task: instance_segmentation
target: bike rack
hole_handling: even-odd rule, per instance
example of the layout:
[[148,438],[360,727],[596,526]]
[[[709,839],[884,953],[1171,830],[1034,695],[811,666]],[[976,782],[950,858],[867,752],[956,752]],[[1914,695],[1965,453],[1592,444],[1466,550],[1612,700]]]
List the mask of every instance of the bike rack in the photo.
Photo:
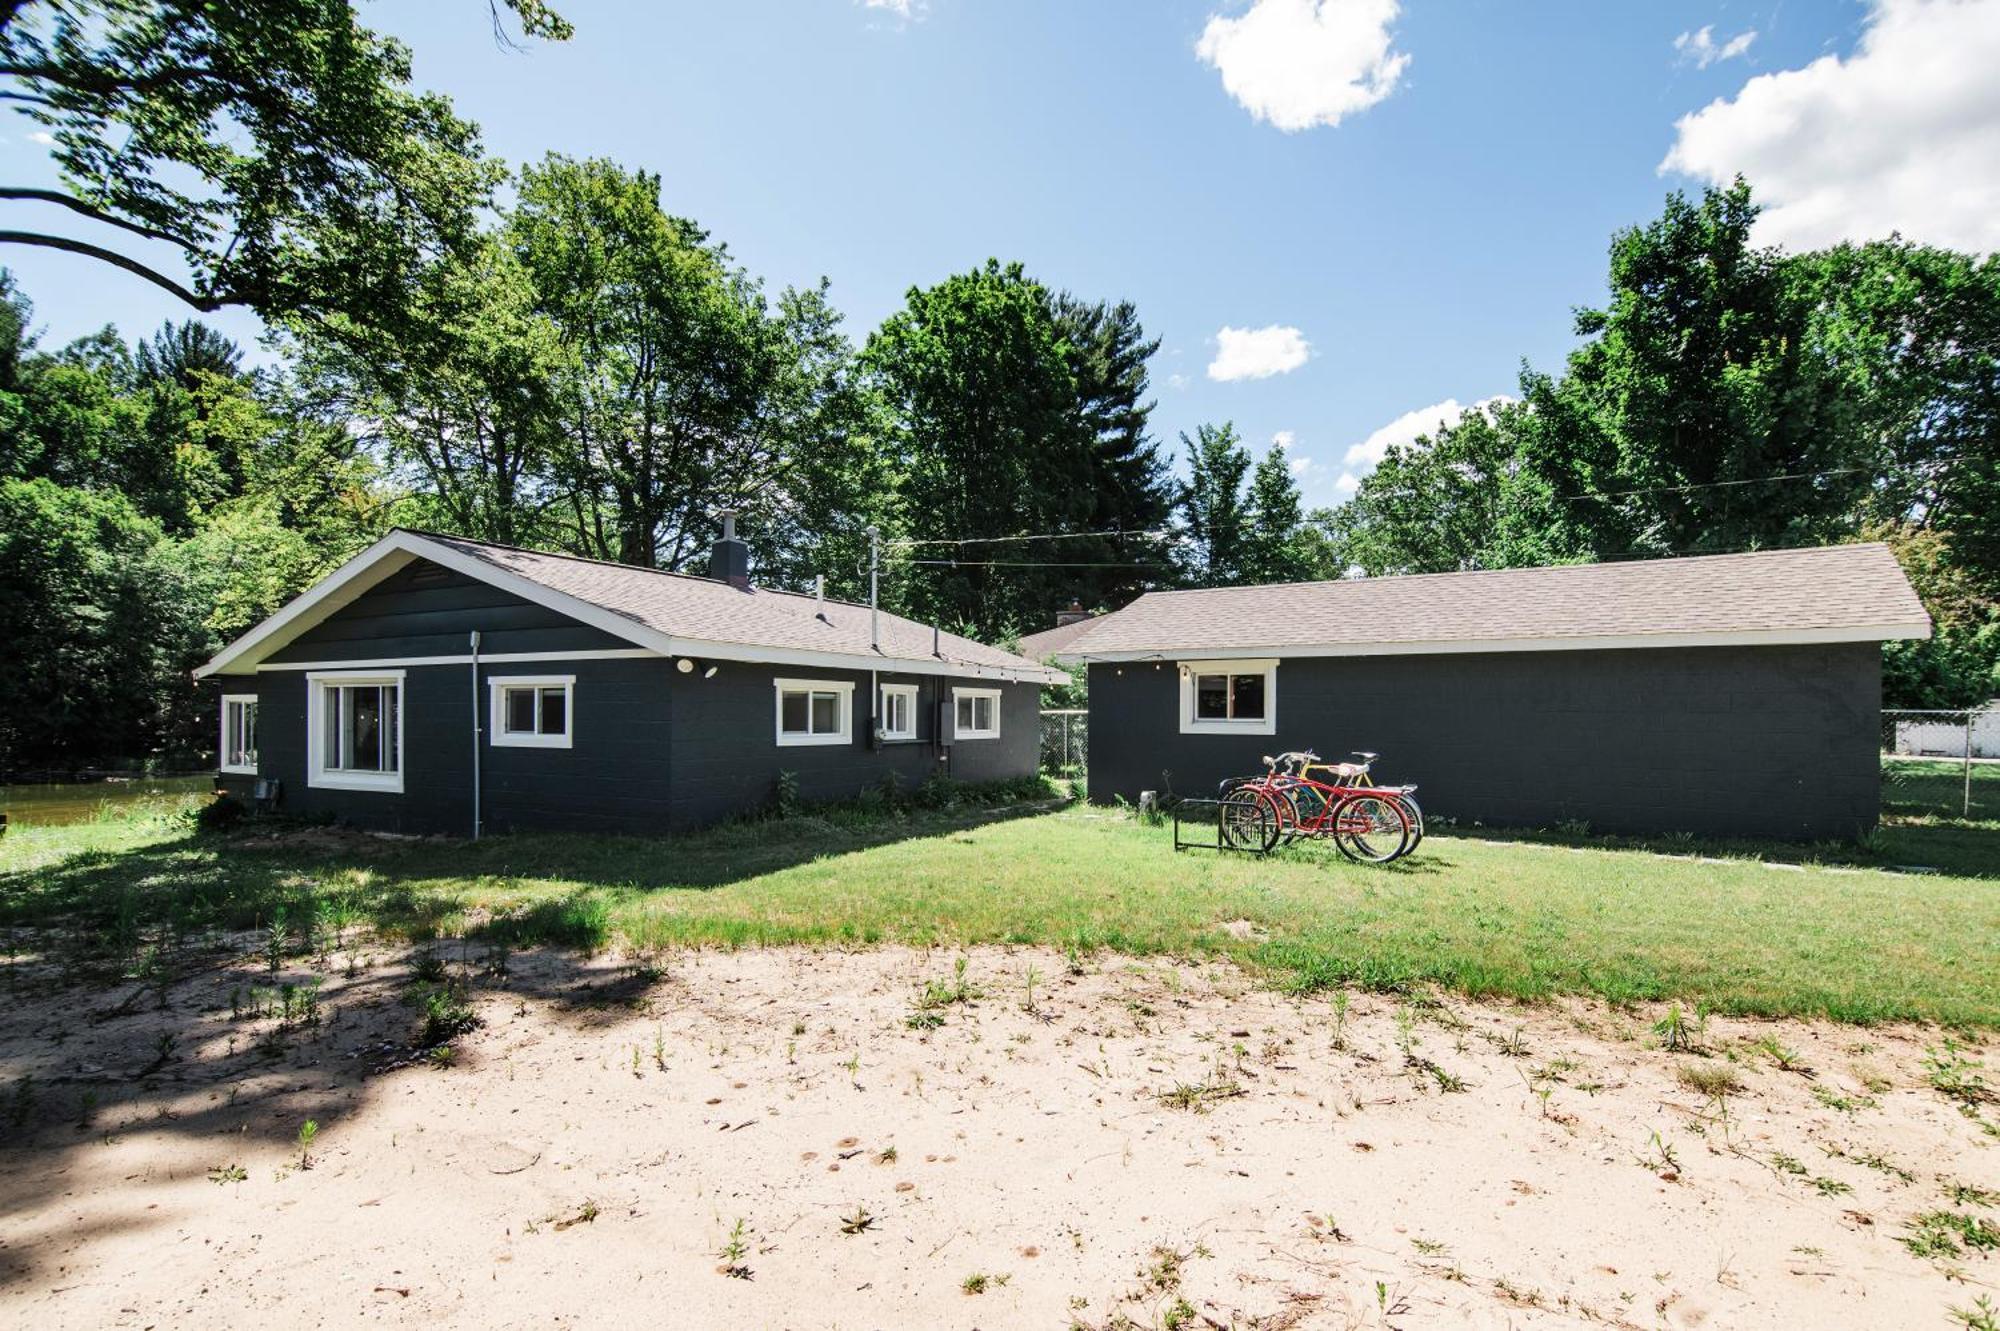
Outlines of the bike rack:
[[[1173,850],[1178,851],[1200,849],[1249,854],[1261,858],[1268,854],[1266,850],[1229,845],[1223,840],[1220,819],[1221,799],[1184,799],[1176,802],[1172,812]],[[1214,817],[1209,820],[1198,820],[1212,830],[1212,840],[1184,838],[1182,830],[1184,812],[1194,808],[1213,809]]]

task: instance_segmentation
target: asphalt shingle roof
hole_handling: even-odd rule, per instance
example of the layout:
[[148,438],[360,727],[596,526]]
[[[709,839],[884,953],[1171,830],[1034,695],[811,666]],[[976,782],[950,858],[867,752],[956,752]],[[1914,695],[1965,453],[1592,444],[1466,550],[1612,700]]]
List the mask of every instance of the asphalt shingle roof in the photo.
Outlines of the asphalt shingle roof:
[[879,616],[880,653],[871,648],[869,608],[828,598],[822,608],[814,596],[756,587],[741,589],[722,580],[541,552],[429,532],[414,532],[419,537],[581,601],[664,635],[707,643],[824,652],[883,658],[886,667],[898,660],[958,666],[970,675],[980,668],[1041,676],[1051,673],[1040,663],[950,632],[938,633],[933,654],[933,627],[883,611]]
[[1037,660],[1046,660],[1065,648],[1094,625],[1096,617],[1091,617],[1021,637],[1018,644],[1020,655]]
[[1882,544],[1851,545],[1671,559],[1149,593],[1123,609],[1097,619],[1058,654],[1064,660],[1146,652],[1222,652],[1256,648],[1380,648],[1406,644],[1465,644],[1568,640],[1564,645],[1587,645],[1587,640],[1679,635],[1881,630],[1884,638],[1929,636],[1930,620],[1890,550]]

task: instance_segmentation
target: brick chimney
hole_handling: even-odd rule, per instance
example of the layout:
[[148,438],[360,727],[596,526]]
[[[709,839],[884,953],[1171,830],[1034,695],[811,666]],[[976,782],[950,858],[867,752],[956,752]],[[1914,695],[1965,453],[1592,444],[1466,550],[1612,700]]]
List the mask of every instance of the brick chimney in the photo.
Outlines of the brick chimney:
[[724,581],[737,588],[746,590],[750,587],[748,545],[736,536],[734,511],[724,511],[721,515],[723,522],[723,535],[714,545],[711,557],[709,573],[712,578]]
[[1073,600],[1068,608],[1058,611],[1055,618],[1055,627],[1062,627],[1089,619],[1093,617],[1093,613],[1083,609],[1079,601]]

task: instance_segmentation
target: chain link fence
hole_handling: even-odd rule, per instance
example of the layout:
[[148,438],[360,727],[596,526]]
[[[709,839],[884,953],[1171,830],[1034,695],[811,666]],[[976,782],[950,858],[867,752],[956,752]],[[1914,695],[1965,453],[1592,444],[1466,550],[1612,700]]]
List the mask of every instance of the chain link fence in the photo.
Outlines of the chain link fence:
[[1086,709],[1051,709],[1040,712],[1040,768],[1045,773],[1063,779],[1080,779],[1087,769],[1088,731],[1088,714]]
[[2000,819],[2000,707],[1990,705],[1982,708],[1951,710],[1894,709],[1882,712],[1883,811],[1888,814],[1970,819]]

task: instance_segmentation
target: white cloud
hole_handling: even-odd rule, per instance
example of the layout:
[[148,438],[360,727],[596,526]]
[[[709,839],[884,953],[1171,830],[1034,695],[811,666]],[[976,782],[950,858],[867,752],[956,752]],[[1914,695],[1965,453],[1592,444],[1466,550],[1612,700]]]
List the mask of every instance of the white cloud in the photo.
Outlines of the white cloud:
[[32,142],[42,145],[52,145],[55,141],[54,136],[45,131],[37,130],[29,133],[27,137]]
[[1745,55],[1758,35],[1756,30],[1747,30],[1720,43],[1715,42],[1713,25],[1706,25],[1697,30],[1682,33],[1674,40],[1674,46],[1683,61],[1689,61],[1704,69],[1716,63]]
[[905,22],[921,17],[926,7],[926,0],[856,0],[866,9],[884,11]]
[[1434,435],[1441,425],[1455,424],[1467,411],[1485,411],[1496,405],[1513,401],[1510,396],[1502,394],[1479,400],[1469,407],[1451,399],[1404,413],[1348,448],[1343,457],[1344,469],[1334,486],[1344,497],[1353,493],[1362,479],[1378,465],[1392,446],[1410,444],[1420,436]]
[[1207,368],[1207,377],[1220,382],[1266,378],[1300,368],[1310,356],[1310,344],[1297,327],[1271,325],[1256,329],[1223,326],[1216,335],[1217,353]]
[[1167,376],[1166,383],[1169,388],[1178,391],[1184,391],[1189,385],[1190,381],[1186,375],[1175,371]]
[[1288,132],[1338,124],[1344,117],[1375,105],[1393,92],[1409,62],[1410,56],[1392,49],[1391,25],[1399,13],[1399,0],[1257,0],[1239,17],[1211,16],[1195,48],[1197,56],[1220,72],[1225,90],[1254,116]]
[[1751,77],[1737,93],[1678,120],[1676,141],[1658,169],[1721,185],[1742,173],[1767,209],[1760,220],[1759,239],[1802,249],[1900,232],[1914,240],[1983,252],[2000,248],[2000,76],[2000,0],[1877,0],[1856,50],[1846,57],[1826,56],[1800,69]]
[[1294,452],[1297,441],[1296,432],[1289,430],[1279,430],[1272,435],[1271,452],[1286,455],[1288,472],[1295,478],[1303,478],[1318,466],[1311,458]]

